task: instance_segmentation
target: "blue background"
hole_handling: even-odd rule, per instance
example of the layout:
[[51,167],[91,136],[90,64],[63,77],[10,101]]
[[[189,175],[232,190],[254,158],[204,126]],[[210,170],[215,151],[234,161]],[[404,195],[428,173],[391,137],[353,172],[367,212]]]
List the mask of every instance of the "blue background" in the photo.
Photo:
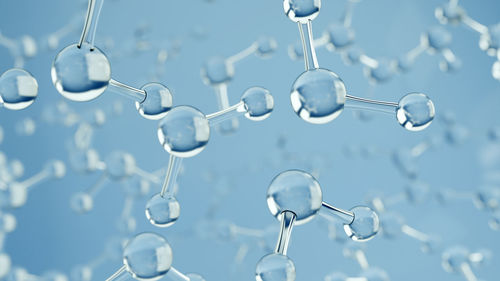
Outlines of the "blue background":
[[[426,131],[414,133],[403,130],[392,116],[372,114],[369,121],[361,121],[348,109],[337,120],[325,125],[308,124],[296,116],[290,106],[289,93],[292,82],[303,70],[303,62],[290,60],[287,47],[298,40],[297,26],[283,15],[281,1],[188,0],[182,1],[139,1],[121,0],[105,2],[96,39],[97,47],[112,39],[115,45],[101,48],[109,55],[113,78],[137,87],[150,81],[155,69],[156,51],[132,52],[134,32],[139,26],[148,26],[144,39],[157,48],[171,47],[180,42],[178,53],[166,62],[160,81],[173,91],[175,105],[186,104],[195,106],[206,113],[216,112],[217,107],[213,90],[201,82],[200,69],[205,60],[214,55],[229,56],[243,50],[262,35],[273,36],[280,46],[269,60],[252,56],[237,64],[235,78],[229,86],[230,103],[236,103],[246,87],[259,85],[269,89],[275,98],[275,110],[269,119],[258,123],[240,119],[240,128],[235,134],[227,136],[214,133],[207,148],[198,156],[185,160],[178,198],[182,209],[180,221],[165,230],[150,225],[143,214],[147,196],[135,202],[133,212],[138,224],[136,232],[154,231],[168,238],[174,252],[174,266],[182,272],[199,272],[208,280],[254,280],[255,263],[267,252],[253,244],[241,265],[234,262],[239,242],[203,237],[192,230],[205,219],[212,201],[220,199],[213,219],[256,229],[275,227],[269,239],[272,246],[277,236],[278,222],[269,214],[265,199],[268,183],[278,172],[292,168],[319,169],[325,201],[346,209],[363,202],[370,190],[379,190],[388,195],[401,192],[410,180],[402,175],[391,161],[389,153],[399,148],[410,147],[430,137],[443,135],[446,126],[437,119]],[[486,131],[493,126],[499,125],[500,83],[491,77],[491,66],[494,60],[478,48],[478,34],[463,26],[446,26],[453,36],[452,50],[464,63],[457,73],[444,73],[439,70],[437,56],[422,55],[409,73],[396,76],[387,83],[371,87],[360,65],[346,66],[338,54],[319,49],[319,65],[340,74],[351,94],[366,97],[371,90],[378,99],[396,101],[407,92],[424,92],[433,99],[438,115],[450,111],[454,113],[458,122],[470,130],[470,139],[459,145],[446,144],[425,154],[418,160],[419,180],[429,183],[432,191],[447,188],[472,192],[483,184],[484,167],[480,164],[479,153],[488,143]],[[75,265],[87,263],[99,255],[110,237],[121,235],[114,225],[122,210],[124,198],[123,183],[110,182],[99,194],[89,215],[78,215],[71,210],[69,202],[71,195],[92,185],[100,177],[99,173],[82,174],[69,170],[64,179],[45,183],[31,190],[26,206],[12,211],[18,222],[17,229],[7,237],[5,249],[14,263],[37,275],[54,268],[68,274]],[[63,100],[51,83],[50,66],[58,50],[46,50],[41,46],[45,36],[80,16],[82,25],[86,1],[13,1],[1,0],[0,5],[0,31],[13,39],[28,33],[40,42],[38,55],[26,62],[25,68],[38,79],[40,95],[30,108],[17,112],[0,109],[0,123],[6,134],[0,149],[11,159],[20,159],[25,167],[25,178],[39,171],[47,159],[57,158],[67,162],[68,152],[64,147],[76,129],[44,122],[41,117],[43,110]],[[416,46],[423,31],[437,24],[433,10],[444,1],[416,1],[377,0],[361,2],[354,8],[353,27],[356,32],[356,44],[373,57],[396,57]],[[488,227],[489,214],[475,208],[471,200],[461,201],[442,207],[434,199],[419,205],[401,204],[391,209],[403,216],[411,227],[441,237],[443,249],[455,245],[464,245],[470,249],[489,248],[495,253],[490,264],[474,271],[484,280],[497,280],[499,272],[499,233]],[[114,149],[133,153],[139,167],[149,172],[167,166],[168,155],[159,144],[156,135],[157,122],[143,119],[136,111],[133,103],[109,92],[95,100],[84,104],[67,101],[69,106],[82,114],[96,108],[108,108],[116,100],[122,100],[124,112],[117,117],[109,117],[106,123],[96,130],[93,146],[103,158]],[[430,256],[419,251],[419,243],[405,236],[390,241],[381,235],[364,245],[369,264],[386,269],[392,280],[461,280],[460,276],[446,273],[441,266],[441,251]],[[328,238],[327,230],[320,223],[312,222],[294,229],[289,251],[297,269],[297,280],[322,280],[329,272],[340,271],[354,277],[360,270],[356,262],[342,255],[343,245]],[[500,2],[492,0],[461,2],[471,17],[486,25],[498,23]],[[347,1],[324,1],[320,16],[312,24],[318,38],[329,23],[338,21]],[[16,123],[27,116],[38,121],[34,136],[24,137],[16,134]],[[93,280],[103,280],[122,265],[117,258],[97,268]],[[371,157],[356,154],[347,157],[344,151],[350,145],[359,148],[376,148],[384,152]],[[5,48],[0,48],[0,68],[2,72],[13,66],[13,59]],[[78,41],[81,24],[74,31],[62,39],[58,49]],[[291,161],[284,160],[278,142],[285,139],[285,150],[301,160]],[[193,36],[196,30],[204,30],[204,37]],[[155,184],[153,192],[161,188]]]

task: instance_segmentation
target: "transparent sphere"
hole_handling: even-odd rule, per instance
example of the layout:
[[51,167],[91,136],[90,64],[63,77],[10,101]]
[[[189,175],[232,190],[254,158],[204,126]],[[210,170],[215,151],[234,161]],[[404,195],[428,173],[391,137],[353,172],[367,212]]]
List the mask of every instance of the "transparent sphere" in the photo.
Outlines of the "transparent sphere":
[[194,273],[190,273],[186,275],[189,279],[191,281],[206,281],[201,275]]
[[265,36],[259,38],[256,43],[257,43],[257,47],[256,54],[261,57],[268,57],[273,54],[276,50],[278,46],[277,42],[274,38]]
[[34,38],[28,35],[25,35],[20,38],[21,42],[23,51],[23,55],[29,58],[34,57],[37,53],[37,43]]
[[167,194],[163,196],[159,193],[157,193],[147,202],[146,207],[146,216],[150,222],[152,224],[159,227],[167,227],[172,225],[176,222],[180,215],[180,205],[176,198]]
[[14,215],[13,215],[9,213],[0,213],[0,232],[3,233],[9,233],[15,230],[17,225],[17,221]]
[[500,81],[500,60],[498,61],[497,61],[493,64],[492,69],[492,75],[494,79],[495,77],[495,79]]
[[392,239],[400,236],[402,232],[402,227],[405,223],[404,219],[399,215],[391,212],[385,212],[381,214],[380,219],[380,227],[383,235],[387,238]]
[[154,120],[158,120],[164,117],[168,111],[172,108],[173,103],[172,99],[173,99],[172,95],[169,89],[163,85],[159,83],[151,83],[144,85],[141,89],[145,91],[146,95],[145,99],[140,103],[136,101],[136,108],[140,114],[142,116],[147,119]]
[[469,250],[461,246],[455,246],[444,251],[442,255],[442,265],[444,269],[448,272],[461,272],[461,265],[469,263]]
[[417,182],[412,182],[406,185],[405,188],[405,194],[408,200],[409,201],[416,204],[419,203],[423,203],[429,198],[430,192],[430,188],[428,184],[421,182],[415,181]]
[[[27,198],[28,191],[26,186],[24,184],[20,183],[13,182],[9,184],[8,188],[4,191],[0,189],[0,197],[2,197],[6,196],[7,202],[7,207],[16,208],[18,208],[24,206],[26,202]],[[0,199],[1,202],[4,199]]]
[[292,87],[290,96],[293,109],[298,116],[309,123],[318,124],[328,123],[338,117],[343,112],[346,96],[346,90],[344,82],[334,73],[325,69],[315,69],[306,71],[299,76],[295,81]]
[[79,172],[92,172],[98,169],[100,162],[99,154],[95,150],[91,149],[83,149],[85,150],[77,149],[71,149],[69,155],[69,161],[72,168]]
[[461,7],[457,5],[453,5],[452,3],[447,3],[443,5],[436,8],[435,13],[436,18],[438,19],[440,23],[445,24],[449,23],[452,24],[457,24],[461,23],[463,19],[466,15],[465,10]]
[[294,262],[290,259],[284,255],[274,253],[265,256],[258,261],[256,268],[256,281],[294,281],[296,277],[296,272]]
[[79,49],[76,43],[63,49],[56,57],[53,63],[51,71],[52,82],[59,93],[66,98],[75,101],[89,101],[98,97],[105,91],[111,78],[111,68],[108,59],[99,49],[95,47],[91,50],[91,45],[87,43],[83,43]]
[[342,24],[334,23],[336,24],[332,24],[327,28],[326,33],[328,35],[330,47],[334,50],[341,50],[346,48],[354,43],[355,35],[354,31],[349,27],[345,26]]
[[90,281],[92,280],[93,272],[92,268],[88,266],[83,265],[81,266],[77,266],[71,270],[71,277],[72,281]]
[[378,233],[379,229],[379,220],[378,216],[374,211],[369,208],[365,206],[357,206],[349,210],[355,215],[353,221],[349,224],[344,225],[344,229],[346,233],[352,240],[359,241],[366,241],[374,237]]
[[124,152],[118,151],[114,151],[109,154],[105,159],[106,169],[107,174],[112,178],[116,180],[120,180],[128,177],[134,174],[136,170],[136,166],[135,159],[131,154]]
[[396,116],[399,124],[405,128],[410,131],[419,131],[424,129],[428,127],[431,123],[434,118],[435,114],[435,108],[433,102],[425,94],[419,93],[410,93],[401,98],[398,104],[396,111]]
[[359,62],[361,58],[364,54],[363,50],[361,48],[355,46],[348,48],[346,51],[342,53],[342,58],[345,63],[349,65],[353,65],[354,64],[359,63]]
[[299,22],[305,24],[310,20],[314,20],[319,14],[321,6],[321,0],[284,0],[283,5],[285,14],[288,18],[294,22]]
[[375,267],[370,267],[362,272],[360,275],[365,278],[366,281],[390,281],[390,279],[387,273],[387,272],[382,269]]
[[283,211],[290,211],[296,214],[296,224],[299,225],[310,221],[318,212],[322,205],[322,193],[320,185],[314,177],[305,172],[297,170],[289,170],[281,173],[274,178],[268,188],[267,195],[267,204],[270,211],[278,219]]
[[348,276],[346,274],[339,272],[332,272],[334,273],[329,273],[329,274],[325,276],[324,281],[343,281],[348,280]]
[[19,110],[24,109],[31,105],[37,97],[38,91],[38,84],[35,78],[28,72],[22,69],[14,68],[3,73],[0,77],[0,105],[2,105],[6,108],[12,110]]
[[206,85],[214,86],[230,82],[233,79],[235,70],[233,65],[224,58],[222,57],[212,57],[204,64],[201,70],[201,75],[203,80]]
[[45,165],[45,170],[49,175],[49,177],[59,179],[65,176],[66,172],[66,166],[63,161],[57,160],[49,160]]
[[178,106],[170,110],[164,118],[160,121],[158,132],[158,139],[165,150],[171,154],[178,157],[191,157],[197,155],[204,149],[208,142],[210,135],[210,126],[208,120],[204,114],[197,109],[189,106]]
[[372,83],[381,83],[389,81],[396,73],[397,69],[397,62],[393,60],[389,59],[382,58],[377,60],[377,65],[373,67],[365,67],[364,71],[366,76],[369,78]]
[[450,32],[449,32],[441,26],[435,26],[430,28],[426,33],[422,35],[421,39],[422,45],[426,46],[432,50],[430,51],[439,52],[448,48],[452,40],[452,36]]
[[10,271],[12,263],[11,262],[10,256],[4,253],[0,253],[0,279],[1,279],[7,276]]
[[397,69],[401,72],[407,72],[413,67],[414,61],[414,60],[410,58],[406,53],[405,55],[399,56],[397,60]]
[[128,272],[136,279],[141,280],[157,280],[167,273],[171,266],[173,257],[171,248],[167,241],[160,235],[153,233],[141,233],[130,240],[124,249],[123,260]]
[[268,118],[273,110],[274,106],[274,100],[268,89],[260,87],[253,87],[246,90],[242,96],[241,100],[244,104],[245,112],[246,110],[245,117],[254,121],[260,121]]
[[82,192],[78,192],[73,195],[70,200],[70,205],[72,209],[76,212],[81,214],[89,212],[93,207],[93,198],[87,193]]

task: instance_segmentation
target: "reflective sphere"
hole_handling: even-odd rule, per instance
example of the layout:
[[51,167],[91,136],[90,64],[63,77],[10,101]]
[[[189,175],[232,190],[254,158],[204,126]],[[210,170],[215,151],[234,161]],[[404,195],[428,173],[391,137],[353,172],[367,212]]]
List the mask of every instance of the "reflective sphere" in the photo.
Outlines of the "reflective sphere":
[[299,22],[305,24],[310,20],[314,20],[319,14],[321,6],[321,0],[284,0],[283,3],[284,11],[288,18],[294,22]]
[[95,47],[91,50],[91,45],[87,43],[83,43],[79,49],[75,43],[63,49],[56,57],[53,63],[51,71],[52,81],[58,92],[66,98],[75,101],[89,101],[98,97],[105,91],[111,78],[111,68],[108,59],[99,49]]
[[296,224],[299,225],[310,221],[318,212],[322,205],[322,192],[319,184],[314,177],[305,172],[297,170],[289,170],[281,173],[274,178],[269,186],[267,193],[267,200],[268,208],[275,217],[279,218],[279,217],[283,211],[291,211],[296,214]]
[[19,110],[24,109],[31,105],[37,97],[38,91],[38,84],[35,78],[25,70],[16,68],[5,71],[0,77],[0,107],[3,103],[4,107],[11,110]]
[[461,23],[463,19],[466,15],[465,10],[461,7],[457,5],[453,5],[452,3],[447,3],[443,5],[436,8],[435,13],[436,18],[438,19],[440,23],[445,24],[449,23],[453,24],[457,24]]
[[131,154],[119,151],[114,151],[109,154],[105,159],[106,169],[107,174],[113,179],[120,180],[128,177],[134,174],[136,170],[136,165],[134,157]]
[[365,206],[357,206],[349,210],[355,215],[353,221],[349,224],[344,225],[344,229],[346,233],[352,240],[359,241],[366,241],[374,237],[378,233],[379,227],[379,220],[378,216],[374,211],[369,208]]
[[180,215],[180,205],[176,198],[167,194],[163,196],[159,193],[157,193],[147,202],[146,207],[146,216],[150,222],[152,224],[159,227],[166,227],[170,226],[176,222]]
[[260,87],[253,87],[248,89],[247,89],[241,98],[241,100],[244,104],[245,112],[246,110],[245,117],[254,121],[259,121],[268,118],[273,110],[274,106],[274,100],[268,89]]
[[345,63],[349,65],[353,65],[354,64],[359,63],[359,62],[361,58],[364,54],[363,50],[361,48],[355,46],[348,48],[347,51],[346,51],[342,53],[342,58]]
[[500,60],[498,61],[497,61],[493,64],[492,69],[492,75],[494,79],[495,77],[495,79],[500,81]]
[[397,62],[393,60],[383,58],[377,60],[377,65],[374,67],[365,67],[364,71],[366,76],[369,78],[372,83],[381,83],[389,81],[396,73],[397,67]]
[[201,70],[201,75],[204,82],[207,85],[213,86],[229,82],[233,79],[235,70],[233,65],[226,60],[225,58],[221,57],[212,57],[204,64]]
[[433,102],[425,94],[419,93],[410,93],[401,98],[398,104],[396,111],[396,116],[399,124],[405,128],[410,131],[419,131],[424,129],[428,127],[431,123],[434,118],[435,114],[435,108]]
[[309,123],[318,124],[328,123],[338,117],[343,112],[346,96],[346,89],[343,81],[334,73],[325,69],[315,69],[306,71],[299,76],[295,81],[292,87],[290,96],[292,107],[298,116]]
[[141,233],[130,240],[124,249],[123,260],[127,270],[135,279],[142,280],[157,280],[167,273],[171,266],[173,257],[171,248],[167,241],[160,235],[153,233]]
[[426,33],[422,35],[421,40],[422,44],[428,47],[433,51],[438,52],[448,48],[452,40],[452,36],[447,30],[440,26],[436,26],[429,29]]
[[158,135],[160,143],[166,151],[175,156],[180,157],[191,157],[197,155],[204,149],[208,142],[210,135],[210,126],[208,120],[204,114],[195,108],[188,106],[178,106],[169,111],[159,124]]
[[278,254],[273,253],[265,256],[257,263],[256,270],[256,281],[295,281],[296,275],[295,266],[291,259],[284,255]]
[[172,95],[169,89],[163,85],[158,83],[151,83],[144,85],[141,89],[145,91],[146,95],[145,99],[141,102],[136,102],[136,108],[140,114],[142,116],[147,119],[154,120],[158,120],[164,117],[168,111],[172,108],[173,103],[172,99]]
[[343,25],[343,24],[337,23],[330,25],[326,31],[328,35],[330,47],[334,50],[341,50],[346,48],[354,43],[355,36],[354,31],[350,28]]

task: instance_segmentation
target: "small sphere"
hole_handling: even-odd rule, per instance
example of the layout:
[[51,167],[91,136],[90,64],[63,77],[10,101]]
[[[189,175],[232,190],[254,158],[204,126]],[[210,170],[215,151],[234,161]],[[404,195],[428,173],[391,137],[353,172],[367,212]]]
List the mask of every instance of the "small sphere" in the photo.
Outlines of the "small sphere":
[[465,10],[461,7],[455,4],[455,5],[451,3],[447,3],[443,5],[436,8],[435,12],[435,16],[441,24],[448,24],[446,23],[454,24],[458,24],[462,22],[464,17],[466,16],[466,14]]
[[492,69],[492,74],[493,78],[500,81],[500,60],[498,61],[497,61],[493,64]]
[[223,57],[212,57],[204,64],[201,70],[201,75],[203,80],[206,85],[213,86],[228,83],[233,79],[235,71],[234,66]]
[[48,172],[50,177],[52,178],[59,179],[65,176],[66,172],[66,166],[63,161],[57,160],[51,160],[46,163],[44,169]]
[[274,38],[265,36],[258,38],[257,42],[257,47],[256,54],[261,57],[268,57],[273,54],[276,50],[278,46],[277,42]]
[[284,255],[274,253],[265,256],[258,261],[256,268],[256,281],[294,281],[296,277],[296,272],[294,262],[290,259]]
[[426,33],[422,35],[421,39],[422,45],[427,46],[431,51],[435,52],[439,52],[443,50],[448,48],[451,43],[452,39],[452,35],[447,30],[440,26],[436,26],[429,29]]
[[23,55],[28,58],[34,57],[37,53],[37,44],[34,38],[28,35],[24,35],[20,40],[21,40],[23,52]]
[[347,92],[344,82],[334,73],[325,69],[315,69],[306,71],[299,76],[295,81],[292,87],[290,96],[292,107],[298,116],[309,123],[318,124],[322,124],[327,123],[337,118],[343,111]]
[[353,221],[349,224],[344,225],[344,229],[346,233],[352,240],[359,241],[366,241],[372,238],[378,233],[379,229],[379,220],[378,216],[374,211],[369,208],[365,206],[357,206],[349,210],[355,215]]
[[431,123],[434,118],[435,114],[435,108],[433,102],[425,94],[419,93],[410,93],[401,98],[398,104],[396,111],[396,116],[399,124],[405,128],[410,131],[419,131],[424,129],[428,127]]
[[466,248],[459,246],[454,247],[450,248],[443,252],[442,257],[442,265],[444,269],[448,272],[461,272],[461,268],[463,264],[469,264],[469,257],[470,253]]
[[451,59],[444,58],[444,59],[440,61],[439,66],[440,70],[444,72],[454,72],[458,70],[462,67],[462,61],[458,58],[456,57],[454,57]]
[[344,52],[342,54],[342,58],[345,63],[349,65],[358,64],[361,58],[364,54],[364,52],[361,48],[354,46],[349,48]]
[[279,217],[283,211],[290,211],[296,214],[296,224],[299,225],[307,222],[314,218],[314,217],[322,206],[322,193],[320,185],[313,176],[305,172],[297,170],[289,170],[281,173],[274,178],[269,186],[267,193],[267,201],[268,207],[273,216],[279,218]]
[[186,275],[189,279],[191,281],[206,281],[201,275],[194,273],[190,273]]
[[[24,184],[13,182],[8,186],[7,191],[9,201],[10,199],[8,207],[14,208],[18,208],[24,206],[27,200],[27,196],[28,192],[27,188]],[[2,192],[1,189],[0,192]]]
[[10,256],[4,253],[0,253],[0,279],[1,279],[7,276],[11,269],[11,265],[12,265],[11,261]]
[[384,59],[378,59],[375,67],[365,67],[364,71],[365,75],[369,78],[372,83],[383,83],[388,81],[396,74],[397,68],[397,62],[393,60],[382,58]]
[[94,171],[98,169],[100,163],[101,163],[98,152],[92,149],[83,149],[85,150],[77,149],[71,149],[69,156],[69,160],[72,168],[79,172],[84,172],[89,173]]
[[0,105],[2,105],[6,108],[12,110],[19,110],[24,109],[34,103],[38,93],[38,84],[35,78],[28,72],[22,69],[14,68],[3,73],[0,77]]
[[89,212],[93,207],[93,199],[89,194],[82,192],[78,192],[71,197],[70,204],[72,209],[76,212],[81,214]]
[[0,232],[3,233],[9,233],[15,230],[17,225],[17,221],[14,215],[13,215],[9,213],[0,213]]
[[56,57],[53,63],[51,71],[52,82],[60,94],[66,98],[75,101],[89,101],[94,99],[101,95],[106,89],[111,78],[111,68],[107,57],[96,47],[92,48],[89,43],[83,43],[80,48],[75,44],[69,46],[63,49]]
[[159,83],[151,83],[144,85],[141,89],[145,91],[146,95],[145,99],[141,102],[136,102],[136,108],[140,114],[142,116],[147,119],[154,120],[158,120],[164,117],[168,111],[172,108],[173,103],[172,99],[173,99],[172,95],[169,89],[163,85]]
[[178,106],[170,110],[164,118],[160,122],[158,130],[158,139],[165,150],[171,154],[178,157],[191,157],[197,155],[204,149],[208,142],[210,135],[210,126],[208,120],[204,114],[194,107],[186,106]]
[[414,60],[410,58],[407,54],[398,57],[397,62],[397,67],[398,71],[405,73],[409,71],[413,66],[414,62]]
[[171,247],[163,237],[154,233],[141,233],[130,240],[124,249],[123,260],[128,272],[135,278],[141,280],[156,280],[166,274],[171,267],[173,256]]
[[246,90],[240,100],[244,103],[245,112],[246,110],[245,117],[254,121],[260,121],[268,118],[273,110],[274,106],[274,101],[273,97],[267,89],[260,87],[253,87]]
[[167,194],[162,197],[160,193],[157,193],[147,202],[146,207],[146,216],[152,225],[160,227],[167,227],[172,225],[176,222],[180,215],[180,205],[176,198]]
[[327,28],[326,33],[329,39],[329,47],[333,50],[342,50],[350,46],[354,43],[355,38],[355,34],[353,30],[349,27],[345,26],[341,24],[336,23],[331,25]]
[[321,0],[284,0],[283,5],[285,14],[288,18],[294,22],[299,22],[305,24],[310,20],[314,20],[319,14],[321,6]]
[[105,160],[107,174],[112,178],[116,180],[120,180],[129,177],[135,173],[136,169],[136,165],[134,157],[130,154],[125,152],[118,151],[114,151],[107,156]]
[[300,42],[296,42],[288,47],[288,53],[289,57],[293,60],[303,60],[304,54],[302,45]]

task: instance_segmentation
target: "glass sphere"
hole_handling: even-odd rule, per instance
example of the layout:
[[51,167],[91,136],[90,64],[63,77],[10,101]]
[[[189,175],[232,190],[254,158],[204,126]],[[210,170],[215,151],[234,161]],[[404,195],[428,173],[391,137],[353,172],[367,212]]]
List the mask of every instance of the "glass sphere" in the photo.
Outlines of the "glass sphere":
[[399,56],[397,60],[397,69],[401,72],[407,72],[413,67],[414,61],[414,60],[410,58],[406,53],[405,55]]
[[274,106],[274,101],[273,97],[267,89],[260,87],[253,87],[246,90],[241,98],[242,103],[243,102],[246,113],[245,112],[245,117],[251,120],[256,121],[260,121],[268,118],[273,110]]
[[443,50],[448,48],[451,43],[452,39],[452,35],[447,30],[440,26],[436,26],[429,29],[426,33],[422,35],[421,39],[422,45],[426,46],[435,52],[439,52]]
[[345,26],[342,24],[334,23],[336,24],[332,24],[327,28],[326,33],[328,35],[330,48],[333,50],[341,50],[346,48],[350,46],[354,43],[355,35],[354,31],[349,27]]
[[14,68],[3,73],[0,77],[0,105],[2,105],[6,108],[12,110],[19,110],[24,109],[31,105],[37,97],[38,91],[38,84],[35,78],[28,72],[22,69]]
[[93,198],[87,193],[82,192],[78,192],[71,197],[70,204],[72,209],[76,212],[81,214],[89,212],[93,207]]
[[299,225],[310,221],[318,212],[322,205],[322,193],[320,185],[313,176],[305,172],[297,170],[289,170],[281,173],[274,178],[269,186],[267,193],[267,204],[272,215],[278,218],[283,211],[290,211],[296,214],[296,224]]
[[258,261],[256,268],[256,281],[294,281],[296,277],[296,272],[294,262],[290,259],[284,255],[274,253],[265,256]]
[[172,250],[167,241],[160,235],[153,233],[141,233],[132,238],[127,244],[124,249],[123,260],[127,270],[135,279],[142,280],[157,280],[167,273],[171,266],[173,257]]
[[318,124],[328,123],[338,117],[343,112],[346,96],[346,90],[344,82],[334,73],[325,69],[315,69],[306,71],[299,76],[295,81],[292,87],[290,96],[293,109],[298,116],[309,123]]
[[136,165],[134,157],[131,154],[119,151],[114,151],[107,156],[105,160],[106,168],[107,173],[112,179],[119,180],[126,178],[134,174],[136,170]]
[[294,22],[299,22],[305,24],[310,20],[314,20],[319,14],[321,6],[321,0],[284,0],[283,5],[285,14],[288,18]]
[[261,57],[268,57],[273,54],[276,50],[278,46],[277,42],[274,38],[265,36],[264,37],[260,37],[256,42],[257,46],[256,54]]
[[160,227],[167,227],[172,225],[176,222],[180,215],[180,205],[176,198],[167,194],[163,196],[159,193],[157,193],[147,202],[146,207],[146,216],[152,225]]
[[111,78],[111,68],[107,58],[96,46],[92,49],[91,45],[87,43],[83,43],[79,49],[76,43],[63,49],[56,57],[53,63],[51,71],[52,81],[58,92],[66,98],[75,101],[89,101],[94,99],[101,95],[106,89]]
[[361,58],[364,54],[363,50],[361,48],[354,46],[353,46],[349,48],[344,52],[342,54],[342,58],[345,63],[349,65],[358,64]]
[[189,279],[189,281],[206,281],[201,275],[193,273],[190,273],[186,275]]
[[49,177],[57,179],[59,179],[65,176],[66,172],[66,166],[63,161],[57,160],[49,160],[45,165],[45,170],[49,175]]
[[492,67],[492,74],[493,78],[500,81],[500,60],[499,60],[495,62]]
[[224,58],[222,57],[212,57],[204,64],[201,70],[201,75],[203,80],[205,84],[211,86],[215,86],[220,84],[229,83],[233,79],[235,70],[233,65]]
[[456,246],[448,249],[443,252],[442,257],[442,265],[444,269],[448,272],[461,272],[461,265],[469,263],[469,251],[465,248],[461,246]]
[[353,221],[349,224],[344,224],[344,229],[346,233],[352,240],[359,241],[366,241],[372,238],[378,233],[379,229],[379,220],[378,216],[374,211],[369,208],[365,206],[357,206],[349,210],[354,214]]
[[9,213],[0,213],[0,232],[3,233],[9,233],[15,230],[17,225],[17,221],[14,215],[13,215]]
[[[23,206],[26,202],[27,198],[27,194],[28,192],[27,187],[23,184],[21,183],[11,182],[6,190],[8,195],[9,203],[8,207],[14,208],[18,208]],[[0,193],[3,193],[1,189]]]
[[365,67],[364,71],[366,76],[369,78],[372,83],[383,83],[388,81],[396,74],[397,66],[397,62],[393,60],[389,59],[382,58],[377,60],[377,64],[373,67],[369,66]]
[[178,157],[191,157],[197,155],[204,149],[208,142],[210,135],[210,126],[208,120],[204,114],[195,108],[188,106],[178,106],[170,110],[164,118],[160,121],[158,132],[158,139],[165,150],[171,154]]
[[428,127],[431,123],[434,118],[435,114],[435,108],[433,102],[425,94],[419,93],[410,93],[401,98],[398,104],[396,111],[396,116],[399,124],[405,128],[410,131],[419,131],[424,129]]
[[151,83],[144,85],[141,89],[146,92],[146,98],[141,102],[136,102],[136,108],[140,114],[142,116],[147,119],[154,120],[158,120],[164,117],[168,111],[172,108],[173,103],[172,99],[173,99],[172,95],[169,89],[163,85],[159,83]]
[[486,51],[489,55],[493,56],[497,55],[497,53],[500,48],[500,23],[496,24],[488,27],[488,32],[481,34],[479,45],[482,50]]
[[435,12],[435,16],[441,24],[446,24],[448,23],[453,24],[457,24],[461,23],[463,19],[466,15],[465,10],[461,7],[455,4],[449,3],[447,3],[443,5],[436,8]]

